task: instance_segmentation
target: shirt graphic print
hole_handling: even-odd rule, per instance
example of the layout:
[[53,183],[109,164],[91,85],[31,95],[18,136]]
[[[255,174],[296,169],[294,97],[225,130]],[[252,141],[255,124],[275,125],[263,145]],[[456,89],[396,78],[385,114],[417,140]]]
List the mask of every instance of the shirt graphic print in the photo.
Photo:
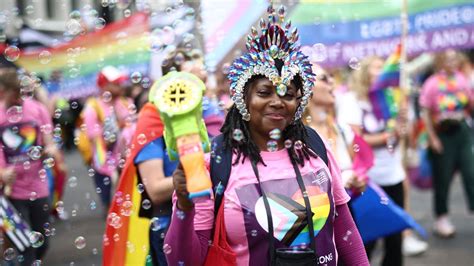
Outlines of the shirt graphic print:
[[[275,244],[275,248],[299,247],[303,248],[310,247],[309,228],[307,223],[306,210],[304,199],[295,177],[288,179],[274,179],[262,182],[262,188],[268,199],[273,221]],[[336,259],[336,254],[333,237],[334,202],[331,187],[331,180],[325,168],[321,168],[316,172],[310,172],[302,176],[307,192],[311,206],[314,235],[318,259],[331,266],[331,260],[335,265]],[[245,228],[247,235],[250,260],[250,265],[263,265],[267,259],[269,242],[268,237],[251,237],[256,236],[268,235],[268,230],[267,216],[262,196],[256,182],[236,188],[236,194],[240,202],[244,219]]]

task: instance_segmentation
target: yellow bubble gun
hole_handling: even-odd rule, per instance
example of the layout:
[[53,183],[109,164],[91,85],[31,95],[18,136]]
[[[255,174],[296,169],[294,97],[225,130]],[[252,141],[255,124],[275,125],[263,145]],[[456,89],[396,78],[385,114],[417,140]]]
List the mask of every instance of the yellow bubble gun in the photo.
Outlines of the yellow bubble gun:
[[203,82],[197,77],[190,73],[173,71],[162,77],[155,82],[152,87],[149,96],[149,100],[156,106],[160,113],[160,116],[165,126],[164,133],[164,137],[168,154],[171,160],[175,160],[179,158],[185,173],[189,198],[193,198],[211,195],[212,187],[212,183],[208,172],[205,167],[204,156],[204,152],[209,152],[209,141],[207,131],[202,116],[202,100],[203,94],[206,88]]

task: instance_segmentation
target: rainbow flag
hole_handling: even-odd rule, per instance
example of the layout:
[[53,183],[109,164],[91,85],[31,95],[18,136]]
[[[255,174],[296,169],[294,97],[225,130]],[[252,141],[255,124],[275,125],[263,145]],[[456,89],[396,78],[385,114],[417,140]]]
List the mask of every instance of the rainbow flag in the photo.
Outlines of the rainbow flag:
[[[131,153],[128,157],[124,168],[120,177],[116,192],[113,198],[108,214],[103,244],[103,266],[110,266],[137,265],[151,265],[152,261],[149,252],[149,241],[150,219],[139,215],[141,211],[152,211],[140,208],[144,200],[141,193],[145,193],[145,191],[138,189],[138,181],[137,170],[134,164],[134,159],[138,154],[142,148],[152,141],[163,136],[163,125],[156,108],[152,103],[147,103],[140,112],[138,117],[137,128],[132,141],[131,149]],[[146,143],[143,143],[143,134],[146,138]],[[141,142],[138,140],[140,135]]]
[[89,96],[97,92],[96,83],[96,76],[98,71],[105,66],[112,65],[120,68],[122,67],[131,72],[136,71],[147,73],[151,56],[150,45],[148,16],[143,13],[137,13],[128,18],[108,25],[100,30],[81,35],[68,42],[53,48],[22,52],[18,60],[13,62],[27,70],[47,79],[54,71],[62,73],[62,78],[58,93],[62,98],[76,98]]
[[[46,169],[47,174],[49,183],[50,198],[52,203],[51,206],[56,206],[56,203],[62,199],[64,192],[64,185],[67,178],[67,174],[66,170],[59,166],[63,163],[62,162],[63,158],[60,158],[61,162],[57,160],[55,164],[52,168]],[[57,212],[55,208],[52,211],[53,214],[57,214]]]
[[369,98],[372,105],[374,114],[378,119],[382,119],[386,121],[395,118],[398,114],[399,108],[399,104],[401,100],[400,79],[400,67],[401,45],[398,45],[395,52],[390,56],[387,59],[379,76],[369,91]]

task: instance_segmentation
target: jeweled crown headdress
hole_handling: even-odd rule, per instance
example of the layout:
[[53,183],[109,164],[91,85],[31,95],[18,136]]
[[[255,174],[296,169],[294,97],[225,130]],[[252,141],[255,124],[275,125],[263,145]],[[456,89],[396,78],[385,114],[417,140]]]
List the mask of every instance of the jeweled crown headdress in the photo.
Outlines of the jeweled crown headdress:
[[[284,96],[287,92],[287,87],[295,76],[299,75],[303,84],[301,101],[295,114],[294,120],[300,119],[312,93],[312,88],[315,80],[315,76],[312,71],[311,64],[306,56],[300,51],[300,47],[297,43],[299,36],[296,28],[291,29],[291,22],[289,21],[283,25],[286,13],[286,9],[283,5],[276,11],[271,4],[267,9],[268,17],[268,22],[261,18],[260,22],[261,34],[259,35],[255,27],[251,27],[251,32],[247,37],[246,45],[248,52],[235,60],[229,70],[228,77],[231,83],[230,88],[232,99],[243,118],[246,122],[250,120],[250,115],[245,104],[243,95],[245,83],[254,75],[262,75],[268,78],[276,88],[276,91],[279,96]],[[281,60],[283,63],[280,74],[274,60]]]

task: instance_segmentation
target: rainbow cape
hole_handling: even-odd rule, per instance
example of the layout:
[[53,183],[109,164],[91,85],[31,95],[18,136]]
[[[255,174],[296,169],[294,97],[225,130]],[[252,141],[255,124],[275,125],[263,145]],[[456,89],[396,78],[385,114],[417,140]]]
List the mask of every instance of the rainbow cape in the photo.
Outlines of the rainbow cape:
[[399,104],[401,100],[400,81],[400,67],[401,45],[398,45],[394,53],[388,57],[384,64],[383,69],[375,82],[369,90],[369,98],[372,105],[375,116],[379,119],[387,121],[387,120],[395,118],[398,114],[399,108]]
[[150,45],[148,16],[143,13],[136,13],[128,18],[108,25],[100,30],[81,35],[68,42],[55,47],[21,52],[19,59],[14,63],[47,79],[53,71],[60,71],[62,75],[61,85],[58,91],[51,92],[67,99],[72,98],[86,97],[97,92],[96,83],[96,73],[105,66],[110,65],[124,68],[131,72],[136,71],[147,73],[151,56]]
[[[139,113],[136,131],[132,140],[131,151],[130,155],[127,159],[118,183],[117,189],[110,207],[108,215],[108,221],[111,216],[115,216],[117,222],[113,223],[107,222],[104,236],[103,247],[103,265],[108,266],[137,265],[151,265],[151,259],[148,255],[149,251],[149,232],[150,220],[147,218],[139,217],[142,196],[137,186],[138,182],[137,170],[134,164],[134,159],[138,154],[147,144],[163,135],[163,125],[156,108],[152,103],[147,103]],[[127,201],[132,201],[132,208],[131,212],[122,204]],[[143,133],[147,142],[143,143]]]

